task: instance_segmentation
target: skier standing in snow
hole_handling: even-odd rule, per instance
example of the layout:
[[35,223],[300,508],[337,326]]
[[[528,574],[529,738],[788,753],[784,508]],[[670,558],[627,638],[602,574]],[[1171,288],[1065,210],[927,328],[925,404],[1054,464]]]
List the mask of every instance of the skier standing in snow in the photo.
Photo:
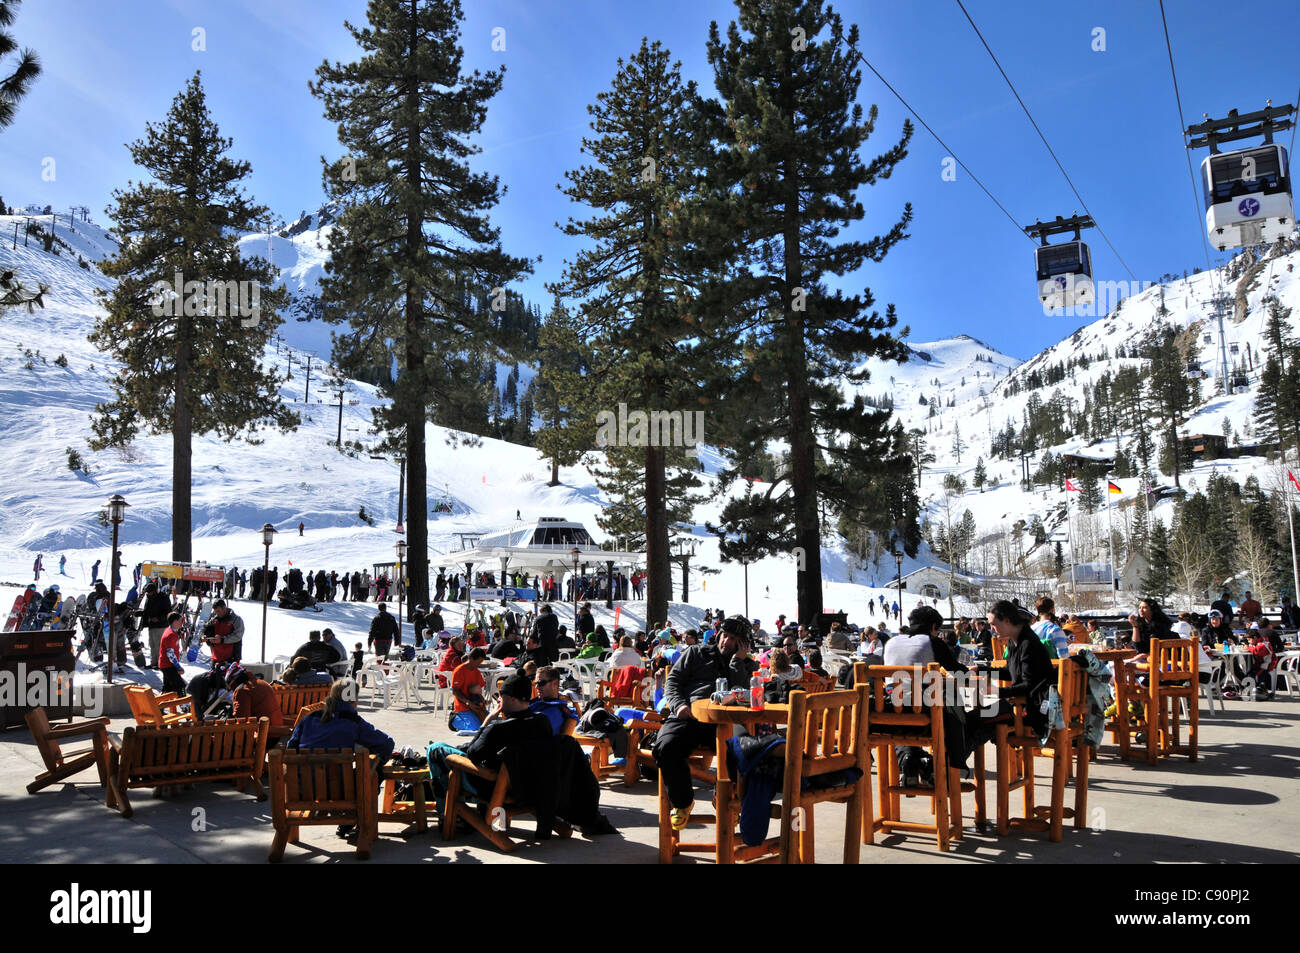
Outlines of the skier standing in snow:
[[348,602],[351,577],[346,571],[340,576],[341,594],[341,601]]
[[249,580],[249,573],[245,570],[239,575],[239,596],[241,599],[245,598],[246,587]]
[[67,575],[65,567],[66,565],[66,556],[61,555],[59,561],[59,575]]
[[42,555],[39,553],[34,562],[34,567],[33,565],[35,581],[39,581],[40,574],[43,569],[43,564]]
[[91,581],[92,588],[99,579],[99,570],[102,560],[96,560],[92,566]]
[[145,598],[142,610],[143,623],[147,630],[150,649],[149,657],[156,665],[161,657],[162,643],[166,627],[170,624],[171,602],[167,595],[159,591],[156,583],[152,581],[145,586]]

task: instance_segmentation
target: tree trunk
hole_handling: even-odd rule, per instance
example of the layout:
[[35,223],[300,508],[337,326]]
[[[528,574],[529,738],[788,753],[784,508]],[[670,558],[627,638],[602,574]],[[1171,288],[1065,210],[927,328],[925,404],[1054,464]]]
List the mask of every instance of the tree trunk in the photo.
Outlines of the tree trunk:
[[672,595],[671,563],[669,558],[668,531],[666,512],[666,482],[665,449],[648,445],[645,449],[645,519],[647,576],[646,593],[646,626],[656,622],[667,623],[668,604]]
[[791,483],[795,509],[795,546],[802,556],[797,562],[796,581],[799,621],[809,625],[816,623],[823,607],[820,562],[820,530],[811,401],[806,378],[808,373],[805,342],[802,320],[793,309],[793,290],[802,285],[798,222],[799,218],[798,187],[795,178],[787,167],[786,174],[788,197],[785,207],[786,228],[784,232],[785,296],[782,304],[787,330],[788,385]]
[[192,411],[190,405],[190,379],[189,367],[191,327],[190,318],[183,315],[178,300],[176,355],[175,359],[176,389],[174,398],[173,423],[172,560],[179,562],[192,561],[192,522],[191,501],[192,479]]
[[[429,604],[427,473],[425,426],[428,402],[425,362],[426,347],[424,343],[422,291],[415,278],[407,279],[405,309],[405,342],[408,383],[406,424],[407,466],[407,507],[406,540],[408,544],[406,573],[409,580],[407,598],[411,605]],[[404,171],[408,186],[419,196],[421,185],[421,162],[418,151],[421,134],[418,85],[413,76],[405,96],[409,119],[407,130],[409,152]],[[417,250],[424,245],[422,214],[408,206],[406,242],[409,266],[414,267],[417,260]],[[417,0],[411,0],[408,57],[415,59],[419,45]]]
[[558,469],[559,470],[558,458],[552,456],[551,463],[551,477],[548,485],[553,487],[560,485]]

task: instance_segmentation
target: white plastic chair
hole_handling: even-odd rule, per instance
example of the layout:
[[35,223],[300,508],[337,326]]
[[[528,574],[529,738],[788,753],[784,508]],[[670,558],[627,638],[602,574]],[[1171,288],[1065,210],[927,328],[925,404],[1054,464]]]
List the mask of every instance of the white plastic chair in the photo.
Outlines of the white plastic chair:
[[1210,674],[1210,679],[1208,683],[1204,683],[1200,685],[1201,694],[1206,700],[1209,713],[1214,715],[1214,704],[1217,699],[1220,711],[1224,711],[1226,706],[1223,694],[1223,687],[1225,679],[1225,660],[1219,659],[1214,661],[1209,670]]
[[393,693],[397,691],[404,695],[402,673],[393,671],[388,671],[379,665],[372,663],[362,669],[362,674],[368,687],[375,693],[375,700],[382,692],[383,700],[383,709],[391,706],[393,699]]
[[1300,686],[1300,655],[1288,654],[1282,656],[1274,673],[1275,689],[1285,685],[1289,697],[1294,696],[1296,688]]

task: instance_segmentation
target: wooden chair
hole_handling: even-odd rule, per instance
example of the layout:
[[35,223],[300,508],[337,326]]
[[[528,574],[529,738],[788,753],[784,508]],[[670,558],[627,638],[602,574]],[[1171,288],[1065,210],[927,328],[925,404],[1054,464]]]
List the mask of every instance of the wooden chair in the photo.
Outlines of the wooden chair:
[[[510,821],[516,816],[533,813],[533,807],[518,803],[510,790],[509,772],[505,765],[495,770],[478,766],[462,755],[450,754],[445,757],[449,773],[446,796],[442,812],[442,835],[444,840],[451,840],[455,835],[457,820],[463,820],[505,853],[513,852],[518,844],[509,835]],[[555,833],[562,838],[571,837],[572,829],[557,818],[555,822]],[[471,790],[465,783],[466,778],[474,778],[480,783],[474,786],[479,791],[488,790],[486,796]]]
[[[861,685],[852,690],[823,692],[811,695],[801,691],[791,692],[787,737],[779,851],[780,863],[814,863],[814,804],[831,801],[847,804],[843,864],[858,864],[860,857],[860,831],[864,829],[864,820],[872,817],[869,752],[870,695],[867,686]],[[804,779],[855,769],[859,777],[831,787],[803,790]]]
[[997,662],[1003,660],[1009,644],[1009,637],[1002,637],[995,635],[991,635],[991,642],[992,661]]
[[[198,721],[194,713],[194,700],[189,695],[179,696],[175,692],[160,694],[156,694],[149,686],[129,685],[124,687],[124,693],[132,714],[139,726],[161,726],[177,724],[193,724]],[[176,710],[183,706],[189,706],[189,712],[183,712]]]
[[[1136,665],[1117,660],[1113,666],[1115,675],[1114,688],[1116,711],[1106,727],[1116,745],[1121,759],[1127,760],[1133,757],[1135,752],[1146,758],[1145,747],[1139,747],[1135,742],[1136,734],[1146,731],[1147,709],[1147,689],[1138,681],[1142,673]],[[1129,702],[1134,702],[1139,712],[1130,712]]]
[[[1193,763],[1198,760],[1199,700],[1198,654],[1196,644],[1185,639],[1152,640],[1149,650],[1147,723],[1147,761],[1154,766],[1158,758],[1185,753]],[[1180,711],[1184,702],[1188,711],[1186,742],[1180,740]]]
[[[997,832],[1006,835],[1012,827],[1034,832],[1048,832],[1050,841],[1059,842],[1062,838],[1064,820],[1073,818],[1076,829],[1084,825],[1086,813],[1090,750],[1083,740],[1088,702],[1088,676],[1085,667],[1068,660],[1054,660],[1057,676],[1057,692],[1061,700],[1065,727],[1053,730],[1044,745],[1033,731],[1025,725],[1025,698],[1011,699],[1013,713],[1012,722],[995,726],[995,741],[997,752]],[[1035,805],[1034,759],[1037,754],[1050,758],[1053,766],[1049,805]],[[1023,792],[1023,815],[1010,817],[1010,792],[1018,789]],[[1065,807],[1065,789],[1072,778],[1075,788],[1074,808]]]
[[[107,717],[74,722],[51,728],[44,707],[37,707],[28,712],[25,717],[26,722],[47,769],[26,786],[28,793],[33,793],[80,772],[95,764],[101,786],[107,785],[110,760],[110,745],[106,729],[110,721]],[[59,743],[70,738],[90,736],[91,747],[71,752],[63,752]]]
[[[663,780],[659,774],[658,788],[659,864],[670,864],[674,856],[684,853],[712,853],[716,859],[723,856],[717,834],[719,824],[718,805],[713,814],[703,814],[692,810],[689,826],[708,825],[714,828],[714,841],[686,841],[682,839],[684,832],[673,830],[671,823],[671,807]],[[692,779],[716,787],[718,780],[718,771],[714,761],[719,751],[716,746],[697,749],[688,759],[689,772]],[[644,761],[658,771],[652,753],[645,752]],[[661,720],[657,722],[643,722],[656,728],[663,724]],[[725,766],[725,755],[717,764]],[[629,746],[629,761],[632,754]]]
[[359,859],[368,859],[371,847],[378,835],[378,784],[376,768],[367,748],[357,744],[352,750],[328,749],[273,750],[270,756],[271,817],[275,833],[268,857],[269,862],[279,862],[283,857],[287,843],[298,843],[301,826],[356,825],[358,829],[356,852]]
[[327,683],[300,686],[272,684],[272,688],[279,703],[284,725],[270,728],[270,739],[277,740],[291,735],[303,708],[309,706],[322,705],[328,696],[331,686]]
[[[946,852],[952,838],[963,836],[961,797],[963,790],[976,791],[975,785],[962,786],[959,770],[948,767],[942,705],[923,705],[924,680],[943,677],[939,668],[934,662],[923,670],[920,666],[869,666],[859,662],[855,666],[855,685],[869,685],[870,694],[868,745],[875,749],[879,815],[870,810],[863,816],[862,831],[863,843],[873,844],[875,831],[933,834],[940,850]],[[903,787],[893,749],[904,746],[930,748],[934,767],[934,783],[927,787]],[[932,824],[901,820],[901,797],[919,797],[931,799]],[[889,685],[896,677],[903,680],[906,687],[902,695],[902,703],[896,707],[889,703]]]
[[269,722],[265,717],[227,720],[203,724],[181,724],[162,726],[133,726],[126,728],[120,748],[111,751],[106,806],[118,808],[123,817],[132,817],[133,811],[126,792],[134,788],[156,788],[208,781],[230,780],[252,786],[257,800],[266,799],[260,780],[265,759]]

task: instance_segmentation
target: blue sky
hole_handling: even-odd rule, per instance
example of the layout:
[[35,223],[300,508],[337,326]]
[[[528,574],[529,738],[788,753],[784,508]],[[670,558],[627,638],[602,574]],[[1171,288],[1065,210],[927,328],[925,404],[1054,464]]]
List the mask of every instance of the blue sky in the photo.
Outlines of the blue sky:
[[[248,191],[288,220],[322,202],[318,157],[341,151],[306,84],[322,59],[352,59],[355,51],[341,21],[364,22],[365,3],[351,0],[26,0],[12,29],[21,44],[37,50],[46,70],[0,140],[0,193],[9,204],[87,205],[100,222],[112,189],[139,175],[123,146],[161,116],[193,70],[202,69],[210,108],[236,154],[254,166]],[[970,0],[966,4],[1095,215],[1139,280],[1204,264],[1200,219],[1194,212],[1156,0],[1064,4],[1016,0]],[[610,84],[617,58],[634,52],[642,36],[661,40],[683,64],[683,74],[713,92],[704,46],[710,20],[728,23],[735,8],[724,0],[467,0],[464,40],[467,68],[507,67],[504,89],[490,107],[478,163],[501,177],[509,192],[494,216],[509,252],[544,258],[521,292],[546,307],[545,281],[553,280],[575,246],[553,226],[574,211],[555,187],[577,163],[588,103]],[[918,127],[910,153],[891,179],[861,193],[868,215],[862,234],[886,230],[908,200],[916,211],[910,239],[844,284],[870,287],[882,306],[892,301],[915,342],[966,332],[1022,359],[1071,333],[1080,319],[1043,317],[1033,287],[1032,246],[961,171],[953,183],[941,177],[945,151]],[[836,5],[861,31],[863,52],[1023,224],[1081,209],[954,1],[858,2]],[[1244,7],[1192,0],[1166,0],[1186,118],[1294,102],[1300,79],[1300,6],[1284,3],[1237,17]],[[877,131],[864,150],[868,159],[894,142],[907,112],[865,69],[858,100],[881,106]],[[1098,278],[1129,277],[1095,231],[1091,239]],[[506,51],[491,50],[493,28],[505,28]],[[55,181],[42,180],[42,161],[55,159]],[[1105,29],[1105,52],[1091,49],[1096,27]],[[205,30],[205,51],[192,50],[194,28]]]

